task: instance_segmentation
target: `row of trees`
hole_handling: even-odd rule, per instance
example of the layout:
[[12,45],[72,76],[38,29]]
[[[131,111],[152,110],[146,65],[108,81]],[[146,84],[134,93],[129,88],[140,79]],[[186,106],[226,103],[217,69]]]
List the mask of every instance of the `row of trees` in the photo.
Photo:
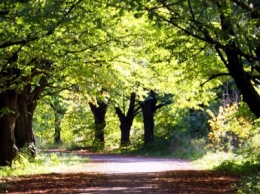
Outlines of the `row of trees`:
[[[53,96],[63,90],[69,90],[83,94],[88,101],[95,118],[96,126],[96,139],[103,141],[102,133],[97,132],[104,128],[104,123],[100,125],[106,111],[107,101],[113,102],[117,114],[121,123],[120,129],[122,133],[121,144],[129,144],[128,135],[133,117],[140,109],[143,113],[144,127],[147,135],[145,141],[150,141],[153,124],[152,119],[157,107],[155,93],[173,94],[173,101],[180,106],[194,108],[199,108],[202,104],[206,104],[216,96],[212,89],[220,85],[229,75],[233,78],[242,95],[243,99],[258,119],[260,115],[260,98],[258,90],[260,68],[259,19],[259,4],[257,0],[245,1],[235,0],[213,1],[208,2],[191,0],[163,1],[102,1],[90,2],[86,0],[44,1],[16,1],[6,1],[1,3],[0,12],[1,31],[0,46],[1,63],[0,70],[0,165],[10,165],[19,150],[27,144],[34,144],[35,140],[32,125],[33,116],[39,99],[45,96]],[[128,97],[130,101],[127,113],[123,108],[120,97]],[[57,123],[64,110],[54,108],[59,105],[51,104],[57,113]],[[139,103],[136,108],[136,97]]]
[[[106,2],[100,1],[92,3],[83,0],[58,2],[48,1],[9,1],[1,3],[1,24],[2,28],[1,43],[1,85],[0,96],[1,106],[0,165],[10,165],[19,150],[27,144],[35,144],[35,139],[32,126],[32,118],[39,99],[44,96],[51,95],[66,89],[84,93],[89,98],[90,104],[100,97],[102,98],[103,90],[109,91],[110,95],[114,97],[113,91],[117,86],[128,88],[126,93],[132,89],[126,86],[130,84],[136,85],[125,78],[120,74],[127,69],[132,68],[132,64],[136,66],[138,64],[134,60],[140,56],[134,54],[144,49],[142,40],[152,33],[141,34],[141,30],[150,24],[144,24],[144,19],[133,22],[129,21],[135,17],[129,15],[125,16]],[[138,71],[134,69],[130,73],[134,74]]]
[[[136,92],[131,93],[129,97],[124,97],[127,99],[123,99],[124,107],[120,107],[118,104],[114,105],[115,109],[115,112],[119,119],[121,136],[120,141],[120,147],[130,146],[130,132],[135,116],[141,112],[143,116],[144,132],[144,147],[152,144],[154,140],[154,117],[157,110],[162,107],[172,103],[172,95],[165,95],[161,97],[153,91],[149,91],[147,96],[142,102],[138,101]],[[106,125],[105,116],[109,104],[101,101],[97,101],[97,104],[89,103],[92,112],[94,116],[95,124],[95,141],[99,146],[104,147],[105,140],[104,135],[104,130]],[[124,102],[129,101],[128,107]]]
[[[94,15],[104,8],[102,2],[94,4],[88,5],[83,1],[7,1],[1,3],[1,90],[0,99],[1,103],[1,117],[0,124],[1,128],[0,141],[0,165],[10,165],[16,155],[18,150],[27,144],[34,143],[34,138],[32,126],[32,118],[39,98],[43,95],[48,95],[51,89],[58,90],[71,86],[73,81],[64,82],[67,75],[72,73],[69,71],[77,66],[72,65],[78,63],[78,67],[87,63],[84,60],[87,55],[83,58],[75,53],[85,51],[103,44],[109,40],[101,39],[105,37],[96,35],[104,33],[101,29],[97,28],[97,25],[102,25],[101,14]],[[97,56],[92,56],[89,60],[93,60]],[[89,18],[85,22],[81,18]],[[92,39],[95,36],[98,38]]]

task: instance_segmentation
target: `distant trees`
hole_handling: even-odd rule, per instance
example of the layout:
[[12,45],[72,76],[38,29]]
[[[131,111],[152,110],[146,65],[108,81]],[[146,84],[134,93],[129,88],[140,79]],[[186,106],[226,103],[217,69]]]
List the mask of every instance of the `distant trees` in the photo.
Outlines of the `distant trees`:
[[94,116],[94,131],[95,135],[94,142],[94,146],[96,146],[102,149],[104,148],[105,143],[104,130],[106,126],[106,122],[105,117],[107,111],[108,105],[109,104],[100,100],[96,100],[98,101],[96,103],[90,102],[89,101],[89,105]]
[[61,123],[62,119],[64,116],[66,112],[67,108],[66,109],[66,104],[62,103],[62,98],[58,95],[60,94],[55,93],[51,95],[50,106],[52,109],[54,113],[54,129],[55,127],[54,134],[54,141],[53,139],[54,144],[60,144],[62,143],[61,136]]
[[148,94],[144,101],[140,102],[140,105],[142,110],[144,129],[144,146],[148,146],[152,144],[154,141],[154,125],[155,127],[154,118],[155,114],[158,109],[164,106],[168,105],[172,103],[172,95],[169,95],[169,94],[161,96],[154,91],[152,89]]
[[115,110],[120,122],[120,127],[121,135],[120,146],[122,147],[129,146],[130,144],[130,131],[135,117],[140,111],[140,105],[139,107],[136,98],[136,93],[132,92],[129,99],[129,103],[128,107],[124,107],[128,109],[127,110],[125,113],[119,106],[115,106]]

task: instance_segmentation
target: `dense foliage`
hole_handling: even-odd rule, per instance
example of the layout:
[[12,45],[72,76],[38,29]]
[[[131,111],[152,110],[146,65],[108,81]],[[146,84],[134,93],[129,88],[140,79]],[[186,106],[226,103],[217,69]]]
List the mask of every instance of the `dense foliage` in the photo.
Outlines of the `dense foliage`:
[[11,166],[20,151],[27,148],[30,157],[35,157],[38,147],[43,148],[57,146],[63,146],[68,148],[91,147],[99,150],[107,147],[128,149],[141,148],[145,151],[150,150],[160,154],[171,154],[192,159],[199,158],[207,152],[230,152],[238,154],[245,153],[250,154],[251,164],[259,165],[259,144],[255,140],[259,135],[260,99],[259,87],[260,81],[260,3],[256,0],[225,0],[197,1],[193,0],[151,1],[147,0],[135,1],[93,1],[81,0],[73,1],[29,0],[23,1],[13,0],[0,3],[0,137],[0,166]]

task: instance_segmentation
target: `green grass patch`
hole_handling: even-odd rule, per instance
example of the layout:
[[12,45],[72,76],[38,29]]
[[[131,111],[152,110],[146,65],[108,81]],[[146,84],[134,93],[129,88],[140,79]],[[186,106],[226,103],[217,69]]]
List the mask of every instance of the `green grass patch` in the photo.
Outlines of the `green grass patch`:
[[241,181],[239,185],[235,185],[233,186],[237,188],[239,194],[251,194],[260,193],[260,164],[259,162],[246,160],[242,161],[234,160],[230,160],[232,161],[226,161],[222,162],[219,166],[215,167],[216,170],[227,171],[234,173],[238,173],[238,174],[242,175]]
[[238,194],[251,194],[260,193],[260,164],[258,160],[254,160],[247,158],[246,158],[241,155],[237,155],[233,153],[219,152],[211,153],[213,152],[208,152],[205,156],[195,161],[193,163],[201,168],[220,171],[231,172],[231,173],[241,175],[241,179],[239,184],[235,185],[231,185],[238,191]]
[[25,155],[21,154],[19,154],[17,158],[14,161],[12,167],[1,167],[0,169],[0,173],[2,177],[18,176],[22,175],[35,174],[40,174],[56,172],[61,172],[66,171],[66,169],[74,167],[80,167],[86,163],[90,162],[89,158],[83,157],[78,156],[72,153],[40,153],[34,158],[30,158]]
[[238,156],[233,153],[229,153],[220,151],[218,152],[208,152],[202,157],[192,162],[195,164],[195,165],[203,169],[206,169],[211,170],[222,164],[224,161],[237,160],[242,160],[242,156]]

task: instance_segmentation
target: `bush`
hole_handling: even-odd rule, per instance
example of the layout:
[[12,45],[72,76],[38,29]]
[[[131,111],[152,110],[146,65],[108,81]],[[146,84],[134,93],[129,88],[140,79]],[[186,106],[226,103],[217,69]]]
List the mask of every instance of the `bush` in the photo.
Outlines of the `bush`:
[[242,177],[239,185],[234,185],[239,194],[251,194],[260,193],[260,163],[258,163],[247,161],[240,162],[236,161],[224,161],[219,166],[214,169],[218,170],[231,171],[231,172],[240,174],[244,175]]
[[239,109],[238,104],[235,103],[231,105],[220,106],[217,114],[216,115],[210,110],[207,111],[211,117],[209,121],[210,127],[210,133],[207,135],[211,143],[208,148],[215,150],[222,151],[232,151],[236,149],[245,145],[253,130],[253,122],[252,118],[239,115]]
[[241,185],[240,186],[236,186],[238,189],[238,194],[253,194],[260,193],[260,172],[258,172],[258,173],[243,177],[241,181]]
[[2,181],[0,178],[0,193],[7,193],[6,188],[7,190],[8,185],[7,181]]

